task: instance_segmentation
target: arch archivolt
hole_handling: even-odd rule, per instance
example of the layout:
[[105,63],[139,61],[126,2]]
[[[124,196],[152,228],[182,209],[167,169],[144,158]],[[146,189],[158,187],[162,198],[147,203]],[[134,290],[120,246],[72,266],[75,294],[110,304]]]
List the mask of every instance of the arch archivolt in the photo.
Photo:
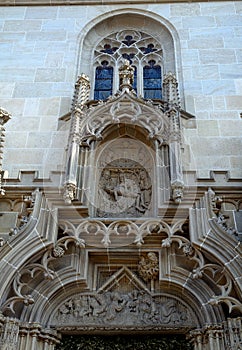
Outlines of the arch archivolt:
[[[104,293],[109,293],[101,298],[104,304],[116,297],[124,298],[124,293],[131,293],[132,298],[122,302],[130,304],[136,292],[140,295],[147,295],[147,304],[154,302],[154,307],[160,308],[159,303],[164,306],[164,310],[171,304],[175,310],[178,300],[187,309],[198,327],[204,322],[211,323],[222,322],[224,314],[220,304],[226,304],[232,315],[242,307],[234,296],[230,295],[232,284],[232,280],[222,264],[217,262],[207,262],[207,256],[193,246],[188,239],[179,234],[181,227],[181,221],[172,226],[159,220],[148,220],[142,223],[119,220],[109,225],[103,224],[98,220],[87,221],[78,225],[70,222],[60,222],[63,231],[56,243],[43,251],[35,254],[29,262],[20,268],[13,279],[7,295],[1,306],[1,312],[8,316],[14,316],[29,322],[52,322],[51,317],[56,311],[57,305],[67,302],[74,295],[81,295],[85,299],[88,295],[96,300]],[[148,239],[153,236],[160,244],[151,250],[146,244]],[[124,248],[127,254],[132,256],[131,264],[124,256]],[[150,268],[151,278],[146,278],[144,272]],[[176,317],[182,317],[182,306],[174,314],[178,313]],[[159,319],[161,328],[166,322],[164,317]],[[154,256],[157,270],[155,274],[153,267]],[[139,250],[132,248],[133,244],[140,246]],[[151,314],[152,323],[155,319],[155,314]],[[142,265],[147,266],[142,273]],[[192,312],[187,305],[192,305]],[[33,257],[39,255],[39,260]],[[94,320],[91,315],[90,322]]]

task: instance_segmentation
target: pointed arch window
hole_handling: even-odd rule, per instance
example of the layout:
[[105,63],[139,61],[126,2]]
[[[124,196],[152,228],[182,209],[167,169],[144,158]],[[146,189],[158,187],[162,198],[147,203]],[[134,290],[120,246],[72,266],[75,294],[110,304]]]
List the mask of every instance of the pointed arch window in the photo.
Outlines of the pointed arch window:
[[98,100],[107,98],[118,90],[119,86],[119,82],[118,71],[124,59],[128,59],[131,64],[134,68],[134,80],[133,87],[137,94],[149,99],[162,99],[162,83],[163,61],[163,54],[161,44],[149,34],[143,32],[131,30],[124,30],[112,34],[102,40],[97,46],[94,51],[94,62],[95,67],[94,81],[94,99]]

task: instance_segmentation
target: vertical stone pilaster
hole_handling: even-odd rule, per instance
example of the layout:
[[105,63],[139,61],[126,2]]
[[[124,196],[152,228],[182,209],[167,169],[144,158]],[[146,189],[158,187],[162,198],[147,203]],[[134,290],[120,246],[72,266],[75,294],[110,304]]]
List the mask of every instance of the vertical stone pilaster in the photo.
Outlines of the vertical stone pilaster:
[[11,116],[7,111],[2,108],[0,108],[0,195],[4,196],[5,195],[5,191],[2,187],[2,182],[3,174],[2,163],[3,155],[2,157],[4,144],[5,138],[5,130],[4,125],[11,117]]
[[85,75],[83,74],[79,76],[77,81],[75,85],[75,90],[74,94],[72,107],[71,122],[68,145],[67,156],[66,173],[66,177],[64,187],[64,199],[67,204],[69,204],[76,198],[77,188],[77,175],[80,141],[80,123],[83,113],[82,109],[84,105],[88,100],[90,91],[90,79]]
[[180,203],[183,197],[183,193],[184,187],[182,167],[181,154],[181,134],[180,117],[180,113],[178,108],[171,107],[168,112],[170,123],[169,149],[170,157],[170,171],[171,181],[172,197],[175,203]]

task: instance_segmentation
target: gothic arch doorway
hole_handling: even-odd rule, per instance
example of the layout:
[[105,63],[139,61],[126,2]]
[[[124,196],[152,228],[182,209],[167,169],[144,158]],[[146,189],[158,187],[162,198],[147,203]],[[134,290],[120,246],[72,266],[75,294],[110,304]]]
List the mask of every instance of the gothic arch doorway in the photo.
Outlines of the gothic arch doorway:
[[90,350],[132,350],[191,350],[192,346],[183,334],[158,335],[158,334],[147,335],[141,334],[140,335],[134,334],[135,335],[130,334],[126,335],[64,335],[61,342],[56,350],[83,350],[81,349]]

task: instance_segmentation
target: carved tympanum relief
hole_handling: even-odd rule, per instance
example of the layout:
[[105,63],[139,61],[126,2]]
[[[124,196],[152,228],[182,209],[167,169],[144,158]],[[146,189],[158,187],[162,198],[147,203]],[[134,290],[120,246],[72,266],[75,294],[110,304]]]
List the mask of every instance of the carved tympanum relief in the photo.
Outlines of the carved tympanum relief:
[[151,211],[152,197],[152,181],[153,175],[152,158],[144,145],[140,142],[131,139],[121,138],[111,143],[101,154],[99,161],[99,174],[96,198],[96,216],[101,217],[139,217],[147,214]]
[[57,311],[55,318],[55,322],[59,325],[70,325],[77,324],[81,326],[89,326],[91,325],[102,326],[104,323],[106,327],[114,325],[119,327],[138,326],[169,326],[192,326],[192,317],[188,309],[178,301],[174,299],[161,296],[152,296],[144,291],[134,290],[128,293],[124,293],[115,291],[111,292],[105,292],[101,294],[93,293],[76,295],[61,304]]

